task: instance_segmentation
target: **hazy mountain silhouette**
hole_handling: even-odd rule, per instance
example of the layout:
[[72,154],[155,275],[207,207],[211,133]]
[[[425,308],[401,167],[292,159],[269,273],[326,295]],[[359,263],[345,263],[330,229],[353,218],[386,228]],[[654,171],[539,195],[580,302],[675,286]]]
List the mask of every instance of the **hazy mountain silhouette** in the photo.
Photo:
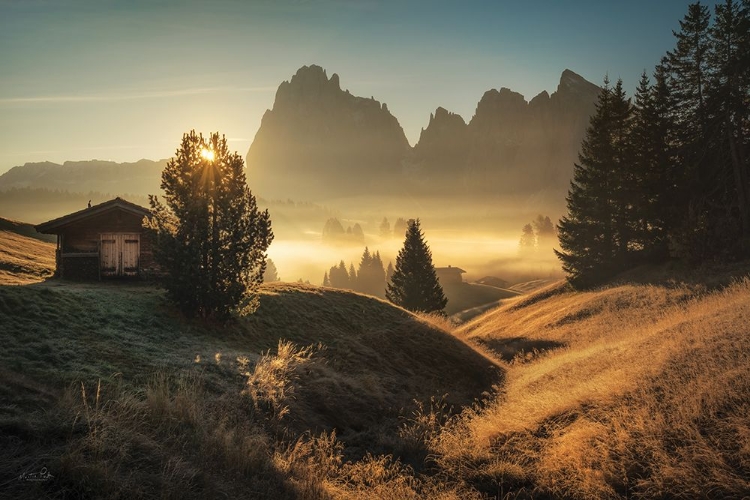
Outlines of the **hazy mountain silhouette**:
[[[460,116],[440,107],[431,116],[416,145],[410,146],[399,123],[385,105],[372,98],[357,97],[341,89],[338,74],[328,77],[323,67],[312,65],[301,67],[291,79],[280,84],[272,108],[264,114],[261,125],[247,154],[248,182],[254,192],[267,199],[330,200],[366,194],[468,194],[472,195],[553,191],[564,193],[567,189],[579,148],[600,89],[570,70],[564,70],[555,93],[542,92],[527,103],[522,95],[505,88],[485,92],[468,124]],[[16,188],[39,188],[82,193],[91,191],[142,196],[159,192],[160,176],[167,160],[153,161],[144,159],[134,163],[118,163],[98,160],[66,162],[62,165],[48,162],[24,164],[0,175],[0,191]]]
[[545,90],[528,103],[522,95],[505,88],[485,92],[477,106],[475,114],[468,124],[459,116],[440,108],[431,117],[428,127],[424,129],[410,159],[409,179],[413,185],[434,191],[457,190],[456,182],[467,191],[516,192],[520,190],[567,189],[579,148],[600,89],[570,70],[564,70],[556,91],[550,96]]
[[93,191],[118,194],[126,193],[143,196],[159,192],[162,172],[168,160],[155,161],[143,159],[133,163],[120,163],[99,160],[81,161],[67,161],[61,165],[51,162],[29,163],[12,168],[0,176],[0,191],[15,188],[40,188],[82,193]]
[[401,162],[411,149],[406,137],[396,118],[388,111],[387,106],[371,98],[357,97],[340,88],[338,74],[333,74],[329,79],[321,66],[312,65],[300,68],[290,81],[282,82],[278,89],[273,107],[264,114],[261,125],[247,154],[248,182],[264,197],[321,199],[377,191],[392,183],[401,170]]
[[328,199],[366,193],[374,194],[410,191],[415,194],[490,192],[494,193],[567,189],[578,150],[600,89],[570,70],[563,71],[557,90],[551,95],[544,91],[527,103],[522,95],[505,88],[485,92],[468,124],[458,115],[439,107],[432,115],[417,144],[411,149],[396,118],[377,100],[353,96],[340,88],[338,74],[327,77],[324,68],[312,65],[300,68],[290,81],[279,86],[273,108],[266,112],[247,156],[249,182],[262,196],[310,199]]
[[460,115],[452,113],[439,106],[435,113],[430,115],[430,120],[427,128],[422,130],[419,140],[413,149],[412,161],[408,162],[411,172],[407,166],[407,174],[418,182],[429,183],[428,179],[419,179],[418,177],[428,173],[425,169],[429,169],[429,173],[438,173],[447,177],[456,175],[459,168],[464,169],[469,153],[470,143],[467,124]]

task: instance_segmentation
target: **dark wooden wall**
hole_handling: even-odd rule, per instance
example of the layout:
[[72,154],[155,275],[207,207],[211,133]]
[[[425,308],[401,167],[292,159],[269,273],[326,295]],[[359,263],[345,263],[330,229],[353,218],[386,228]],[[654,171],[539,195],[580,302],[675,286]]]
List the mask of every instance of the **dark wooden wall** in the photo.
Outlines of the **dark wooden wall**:
[[[115,208],[110,211],[82,220],[70,224],[62,228],[60,232],[62,239],[62,277],[73,279],[98,279],[98,256],[100,241],[100,234],[105,233],[140,233],[140,266],[143,276],[154,274],[157,270],[153,257],[152,243],[148,233],[142,228],[143,217],[126,211]],[[83,254],[85,253],[97,253],[95,274],[92,270],[92,257],[75,255],[66,258],[64,254]]]

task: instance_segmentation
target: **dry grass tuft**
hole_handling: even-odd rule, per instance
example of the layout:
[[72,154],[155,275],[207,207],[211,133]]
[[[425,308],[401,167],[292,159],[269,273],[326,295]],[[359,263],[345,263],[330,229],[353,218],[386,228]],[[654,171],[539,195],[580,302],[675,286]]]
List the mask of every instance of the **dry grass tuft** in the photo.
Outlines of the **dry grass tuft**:
[[[286,401],[294,396],[295,388],[295,381],[300,378],[299,369],[309,362],[315,350],[312,346],[299,348],[289,341],[279,340],[276,355],[271,355],[270,350],[262,356],[256,364],[252,372],[246,372],[247,381],[244,393],[250,396],[256,409],[270,411],[274,419],[279,421],[290,412]],[[323,348],[319,345],[317,351]]]

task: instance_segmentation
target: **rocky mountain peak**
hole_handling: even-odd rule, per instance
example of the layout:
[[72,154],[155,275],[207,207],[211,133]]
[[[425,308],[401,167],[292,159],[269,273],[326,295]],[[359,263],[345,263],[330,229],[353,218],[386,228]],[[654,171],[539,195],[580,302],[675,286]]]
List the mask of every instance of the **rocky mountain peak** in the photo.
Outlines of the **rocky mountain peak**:
[[566,68],[562,73],[557,90],[558,93],[569,93],[589,96],[593,94],[594,96],[598,95],[600,88],[596,85],[588,81],[576,73]]
[[475,118],[479,117],[484,114],[513,113],[523,110],[527,106],[524,96],[507,88],[504,87],[499,90],[493,89],[485,92],[478,104]]
[[296,107],[301,104],[309,105],[317,103],[328,105],[333,100],[337,99],[342,93],[338,75],[334,73],[329,79],[325,70],[318,65],[302,66],[290,80],[282,82],[277,90],[274,109],[278,106],[283,109],[288,106]]
[[443,127],[447,126],[452,127],[461,126],[465,126],[466,124],[463,118],[459,115],[451,112],[442,107],[438,107],[435,112],[436,113],[430,115],[430,120],[428,125],[428,129],[432,127]]
[[467,126],[448,126],[450,114],[442,108],[437,109],[413,150],[412,163],[418,166],[418,172],[434,182],[426,190],[442,185],[456,188],[455,180],[469,192],[509,190],[567,189],[573,164],[600,88],[570,70],[562,72],[557,90],[551,94],[545,91],[538,94],[529,103],[521,94],[504,87],[485,91],[478,103],[474,115]]
[[536,107],[545,105],[550,99],[550,94],[546,91],[542,91],[529,102],[530,107]]
[[[300,68],[289,81],[283,82],[278,88],[273,108],[266,112],[247,156],[248,176],[262,195],[269,197],[291,197],[310,200],[325,198],[340,192],[351,192],[373,183],[385,183],[374,174],[394,173],[400,168],[401,160],[409,151],[409,145],[402,128],[385,104],[374,99],[355,96],[341,89],[339,78],[334,72],[329,79],[325,70],[316,64]],[[336,179],[336,185],[330,180]]]
[[[315,64],[307,66],[303,66],[297,70],[291,79],[290,84],[305,87],[324,86],[330,82],[326,70]],[[336,83],[338,83],[338,78],[335,74],[336,78]]]

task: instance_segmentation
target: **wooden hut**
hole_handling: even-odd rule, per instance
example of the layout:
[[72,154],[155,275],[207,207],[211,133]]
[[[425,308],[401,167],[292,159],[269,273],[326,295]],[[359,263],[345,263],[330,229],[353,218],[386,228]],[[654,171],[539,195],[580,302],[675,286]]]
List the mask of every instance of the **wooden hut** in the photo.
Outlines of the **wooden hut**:
[[448,267],[439,267],[435,268],[436,274],[442,286],[443,285],[447,285],[458,284],[463,283],[462,274],[467,272],[462,269],[457,267],[453,267],[449,265]]
[[56,264],[56,275],[62,278],[78,280],[95,280],[108,278],[144,276],[155,270],[150,239],[142,227],[143,218],[151,213],[148,209],[119,198],[114,199],[56,219],[35,226],[38,232],[57,235]]

